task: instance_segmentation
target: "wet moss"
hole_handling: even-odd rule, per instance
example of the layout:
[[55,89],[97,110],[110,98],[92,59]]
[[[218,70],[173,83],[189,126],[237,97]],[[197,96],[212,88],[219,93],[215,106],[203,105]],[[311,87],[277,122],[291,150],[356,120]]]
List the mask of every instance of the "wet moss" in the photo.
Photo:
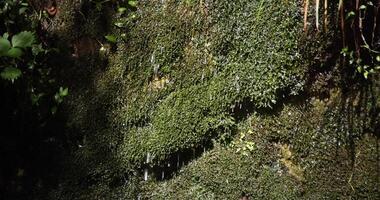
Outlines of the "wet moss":
[[[136,126],[148,131],[138,143],[134,143],[135,134],[127,134],[121,151],[126,159],[143,161],[148,152],[158,161],[163,160],[173,153],[194,147],[216,135],[230,130],[234,125],[230,110],[243,101],[250,101],[254,107],[271,107],[281,98],[278,94],[285,91],[295,94],[302,89],[304,72],[306,68],[298,48],[301,36],[300,21],[297,3],[290,3],[285,7],[279,5],[277,1],[261,2],[229,2],[202,2],[189,4],[172,1],[166,1],[163,5],[155,2],[141,4],[141,13],[135,27],[128,33],[131,39],[127,44],[126,58],[128,65],[126,76],[131,80],[126,89],[125,106],[119,110],[120,122],[128,128]],[[160,68],[164,68],[169,85],[158,91],[152,91],[146,88],[155,77],[164,75]]]
[[[70,111],[68,137],[72,138],[72,154],[70,159],[72,174],[62,189],[63,199],[121,198],[136,199],[139,192],[146,199],[237,199],[244,193],[255,199],[303,199],[349,197],[377,197],[378,188],[375,159],[377,140],[373,135],[378,116],[366,116],[374,106],[370,99],[379,95],[357,89],[348,94],[340,89],[331,77],[315,81],[311,89],[305,84],[317,56],[326,46],[317,38],[305,43],[299,1],[282,1],[278,0],[260,1],[176,1],[172,0],[154,1],[140,1],[134,21],[125,29],[116,29],[112,24],[121,19],[110,9],[107,33],[116,35],[127,34],[123,39],[119,38],[117,44],[107,46],[107,51],[103,56],[89,62],[74,62],[83,80],[83,85],[73,85],[72,97],[66,105]],[[189,164],[168,181],[154,181],[141,183],[141,169],[147,165],[162,166],[172,155],[196,148],[214,140],[214,148]],[[96,11],[89,11],[87,26],[99,27],[104,23],[94,18]],[[74,33],[78,35],[85,34],[103,41],[104,32],[90,31]],[[358,164],[348,165],[359,149]],[[339,76],[339,74],[325,72],[329,76]],[[293,102],[293,97],[297,96],[301,100]],[[306,96],[298,95],[305,89]],[[148,153],[151,159],[146,163]],[[350,147],[358,147],[355,151]],[[317,94],[323,90],[323,95]]]
[[286,105],[279,113],[267,115],[258,113],[252,116],[245,123],[239,123],[238,129],[244,136],[245,146],[250,143],[255,144],[253,148],[244,153],[241,146],[242,136],[237,136],[228,146],[218,145],[211,151],[202,155],[200,159],[192,162],[170,181],[147,183],[144,191],[147,199],[163,199],[180,197],[186,199],[236,199],[243,193],[248,195],[253,199],[281,199],[285,197],[289,199],[352,198],[378,198],[378,181],[377,161],[379,140],[373,133],[365,133],[351,141],[350,137],[345,130],[347,124],[340,121],[346,113],[335,113],[331,119],[330,111],[339,108],[340,97],[332,96],[328,101],[323,103],[318,99],[314,98],[302,103]]

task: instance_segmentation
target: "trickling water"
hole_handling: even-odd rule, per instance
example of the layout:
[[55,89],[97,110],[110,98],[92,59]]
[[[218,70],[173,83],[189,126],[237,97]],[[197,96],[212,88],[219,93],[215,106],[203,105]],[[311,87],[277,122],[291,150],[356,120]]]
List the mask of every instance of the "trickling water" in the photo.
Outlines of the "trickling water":
[[144,181],[147,181],[148,179],[148,168],[145,168],[144,171]]
[[147,165],[144,170],[144,181],[147,181],[149,177],[149,171],[148,166],[150,165],[148,165],[150,161],[150,153],[147,153],[146,162]]
[[159,64],[156,64],[155,54],[155,50],[152,54],[151,59],[150,61],[153,68],[153,71],[156,78],[158,76],[159,66],[160,68]]

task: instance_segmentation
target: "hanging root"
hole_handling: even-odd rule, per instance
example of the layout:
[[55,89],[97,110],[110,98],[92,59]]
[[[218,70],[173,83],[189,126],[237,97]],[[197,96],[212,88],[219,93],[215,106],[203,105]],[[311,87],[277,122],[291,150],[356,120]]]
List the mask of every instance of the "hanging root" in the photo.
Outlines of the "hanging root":
[[305,0],[304,7],[304,32],[307,32],[307,22],[308,14],[309,0]]
[[373,48],[375,41],[375,35],[377,27],[377,18],[380,6],[380,1],[378,1],[377,4],[376,3],[373,9],[374,9],[374,16],[373,25],[372,32],[372,36],[371,40],[372,46]]
[[346,42],[345,25],[345,20],[344,5],[343,0],[341,0],[339,1],[339,5],[340,21],[340,26],[342,34],[342,43],[344,49],[346,46]]
[[325,0],[324,3],[324,29],[326,33],[328,30],[328,0]]
[[319,30],[319,4],[320,0],[316,0],[315,3],[316,3],[316,7],[315,11],[316,13],[315,12],[316,16],[316,28],[318,32]]

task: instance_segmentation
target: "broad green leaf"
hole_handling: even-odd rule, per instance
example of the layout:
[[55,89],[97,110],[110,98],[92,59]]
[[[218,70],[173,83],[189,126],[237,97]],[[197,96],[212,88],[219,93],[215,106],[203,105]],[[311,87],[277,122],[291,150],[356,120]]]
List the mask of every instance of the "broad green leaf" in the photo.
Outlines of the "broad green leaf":
[[30,47],[35,43],[35,37],[33,33],[28,31],[24,31],[17,34],[12,37],[12,46],[15,47],[25,48]]
[[23,55],[23,51],[19,48],[12,48],[4,55],[12,58],[19,58]]
[[135,0],[129,0],[128,3],[130,6],[135,7],[137,6],[137,1]]
[[11,48],[5,55],[12,58],[19,58],[21,57],[23,53],[21,49],[17,48]]
[[22,73],[18,68],[12,67],[6,67],[1,73],[0,75],[2,79],[10,81],[12,81],[12,82],[20,77]]
[[377,57],[376,55],[376,59],[379,63],[380,61],[380,55],[378,55]]
[[117,41],[117,40],[116,36],[112,35],[106,35],[105,37],[107,40],[108,41],[112,43],[116,43]]
[[2,38],[0,38],[0,56],[6,54],[4,53],[8,52],[11,47],[11,46],[10,42],[6,39]]

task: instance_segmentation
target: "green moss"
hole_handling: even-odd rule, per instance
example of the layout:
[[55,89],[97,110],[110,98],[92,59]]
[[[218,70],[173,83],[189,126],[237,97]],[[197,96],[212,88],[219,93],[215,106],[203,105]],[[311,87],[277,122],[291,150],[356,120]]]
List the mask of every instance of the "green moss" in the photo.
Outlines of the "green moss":
[[[148,199],[170,199],[178,197],[185,199],[237,199],[243,192],[253,199],[309,199],[332,198],[378,198],[378,192],[376,154],[377,138],[370,134],[365,134],[351,141],[350,137],[344,129],[349,125],[341,122],[347,113],[338,109],[341,96],[337,95],[326,102],[313,98],[306,102],[285,106],[278,114],[264,115],[257,112],[246,121],[238,124],[239,135],[227,146],[216,145],[214,149],[202,155],[202,157],[192,162],[178,173],[176,177],[168,181],[147,183],[144,188],[144,193]],[[250,142],[254,144],[254,149],[244,148]],[[358,117],[355,123],[361,124]],[[334,117],[331,116],[331,112],[335,112]],[[353,131],[360,130],[353,127]],[[351,160],[354,155],[354,161]]]
[[[126,54],[128,66],[127,77],[131,80],[126,89],[125,107],[119,109],[121,123],[126,124],[126,128],[138,126],[150,131],[140,140],[134,140],[135,134],[127,134],[124,146],[121,151],[127,160],[143,160],[148,151],[157,160],[163,160],[173,153],[194,147],[216,135],[230,130],[235,125],[230,112],[235,105],[247,100],[257,107],[270,107],[278,101],[280,92],[289,91],[295,95],[302,87],[304,66],[301,54],[298,50],[301,35],[300,20],[297,4],[291,3],[284,7],[276,1],[262,2],[214,2],[209,5],[198,3],[191,6],[167,0],[163,6],[154,2],[141,4],[141,16],[129,33],[130,39]],[[153,78],[159,76],[161,66],[165,69],[169,83],[163,90],[153,91],[149,88]]]
[[[69,121],[69,135],[73,140],[73,169],[78,170],[68,179],[81,186],[67,193],[74,194],[80,190],[80,197],[61,197],[65,199],[120,198],[134,199],[141,188],[138,170],[144,165],[148,152],[152,157],[151,165],[159,166],[174,154],[199,147],[207,141],[216,140],[214,148],[182,169],[174,178],[163,182],[152,181],[144,184],[142,196],[149,199],[238,199],[243,192],[256,199],[309,199],[347,197],[376,197],[376,184],[374,154],[375,138],[362,139],[364,125],[371,128],[377,119],[369,119],[365,114],[353,115],[351,113],[368,113],[372,106],[366,95],[355,97],[356,91],[346,97],[337,89],[332,91],[329,85],[320,85],[330,100],[302,97],[298,104],[288,100],[303,90],[306,72],[324,47],[317,40],[303,44],[302,19],[298,1],[263,0],[257,1],[196,1],[154,0],[139,2],[137,17],[127,30],[110,28],[109,34],[119,35],[125,33],[126,39],[118,41],[105,56],[107,62],[93,62],[89,67],[76,63],[84,81],[83,85],[75,85],[68,106],[72,114]],[[343,164],[350,160],[349,146],[353,139],[346,136],[349,129],[353,134],[363,162],[357,169],[358,176],[353,176],[350,187],[348,180],[352,173],[350,166]],[[353,105],[346,103],[363,96],[362,109],[350,110]],[[110,14],[111,19],[106,26],[111,26],[120,16]],[[92,13],[87,25],[94,23],[101,26]],[[103,38],[102,33],[90,31],[96,38]],[[116,181],[124,178],[131,180],[127,183]],[[230,144],[222,138],[234,138]],[[246,114],[251,117],[235,117],[239,114]]]
[[148,183],[145,187],[146,190],[144,194],[146,199],[174,199],[178,198],[183,199],[238,199],[244,193],[255,199],[275,199],[284,198],[293,199],[297,197],[297,182],[288,177],[287,175],[278,173],[276,166],[268,166],[270,159],[276,157],[274,153],[266,155],[262,149],[258,149],[252,152],[248,155],[244,155],[232,148],[218,147],[203,155],[200,159],[189,164],[189,166],[184,168],[182,173],[177,177],[167,182],[161,182],[156,185]]

